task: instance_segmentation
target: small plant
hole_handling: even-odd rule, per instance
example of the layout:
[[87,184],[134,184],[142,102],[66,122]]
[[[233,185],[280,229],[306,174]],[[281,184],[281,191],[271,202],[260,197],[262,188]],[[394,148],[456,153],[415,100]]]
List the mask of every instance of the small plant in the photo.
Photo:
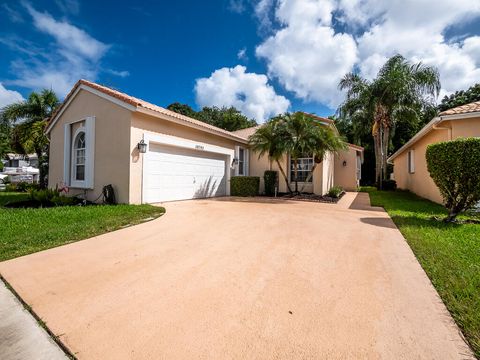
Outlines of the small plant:
[[339,186],[334,186],[328,191],[327,195],[332,198],[339,198],[340,196],[343,192],[343,188]]
[[274,196],[275,194],[275,189],[277,185],[278,181],[278,173],[277,171],[269,170],[265,170],[264,175],[265,195],[270,196]]
[[252,176],[235,176],[231,178],[231,196],[241,196],[245,197],[252,196],[257,196],[259,192],[259,188],[260,178]]
[[480,200],[480,138],[464,138],[456,140],[432,144],[427,147],[426,157],[428,170],[432,178],[439,189],[444,201],[445,206],[449,212],[448,216],[444,220],[447,222],[455,221],[456,216],[461,213],[474,207]]

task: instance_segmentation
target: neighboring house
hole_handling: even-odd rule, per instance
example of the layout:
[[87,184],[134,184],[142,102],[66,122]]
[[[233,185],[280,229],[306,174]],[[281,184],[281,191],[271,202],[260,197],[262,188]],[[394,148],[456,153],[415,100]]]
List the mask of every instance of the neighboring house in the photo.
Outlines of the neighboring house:
[[[271,167],[266,157],[260,158],[249,150],[248,137],[256,128],[245,129],[237,132],[230,132],[171,111],[109,88],[84,80],[79,80],[50,120],[46,130],[50,140],[49,186],[65,185],[71,188],[70,194],[82,194],[91,201],[100,197],[103,187],[109,183],[113,186],[118,202],[134,204],[230,195],[230,176],[259,176],[263,178],[264,171]],[[307,184],[306,190],[323,195],[336,183],[348,189],[355,189],[360,179],[359,167],[363,156],[363,148],[352,145],[347,150],[336,156],[329,154],[315,172],[312,181]],[[305,176],[313,162],[313,158],[303,158],[301,162],[301,176]],[[332,120],[315,117],[326,126],[334,126]],[[286,185],[280,175],[279,192],[286,192]],[[288,157],[283,160],[285,170],[289,172]],[[139,150],[145,147],[145,153]]]
[[433,119],[404,145],[387,160],[394,165],[394,178],[399,189],[407,189],[422,197],[426,198],[438,203],[443,203],[441,195],[427,169],[426,158],[426,150],[428,145],[434,143],[468,137],[480,137],[480,101],[449,109],[443,112]]
[[7,153],[5,157],[6,162],[3,164],[8,167],[13,167],[17,168],[22,167],[27,167],[29,166],[34,167],[38,167],[38,156],[35,154],[30,154],[26,155],[13,153]]
[[25,155],[12,153],[8,153],[4,162],[4,167],[0,174],[7,176],[10,182],[15,183],[23,182],[34,183],[38,182],[39,178],[38,159],[37,154],[31,154]]

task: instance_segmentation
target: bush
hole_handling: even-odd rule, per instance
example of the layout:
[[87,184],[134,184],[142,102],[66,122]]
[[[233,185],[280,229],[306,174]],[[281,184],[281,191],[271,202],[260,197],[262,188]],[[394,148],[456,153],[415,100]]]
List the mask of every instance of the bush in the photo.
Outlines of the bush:
[[277,185],[278,181],[278,172],[276,171],[270,170],[266,170],[264,173],[265,195],[270,196],[274,196],[275,194],[275,189]]
[[327,196],[328,196],[332,198],[338,198],[343,192],[343,188],[339,186],[334,186],[328,191]]
[[[382,183],[382,188],[380,189],[387,191],[391,191],[396,190],[397,186],[396,181],[394,180],[383,180]],[[378,183],[377,185],[377,189],[379,189]]]
[[458,214],[474,207],[476,203],[480,201],[480,138],[466,138],[432,144],[427,147],[426,157],[428,170],[432,178],[439,189],[449,214],[444,221],[454,221]]
[[259,192],[259,188],[260,178],[252,176],[235,176],[231,178],[231,196],[257,196]]

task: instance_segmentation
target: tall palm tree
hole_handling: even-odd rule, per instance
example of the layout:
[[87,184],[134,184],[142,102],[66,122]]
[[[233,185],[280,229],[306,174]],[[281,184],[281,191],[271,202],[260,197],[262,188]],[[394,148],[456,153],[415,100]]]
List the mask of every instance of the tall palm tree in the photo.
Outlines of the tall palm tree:
[[354,131],[358,134],[364,134],[369,131],[373,137],[376,163],[375,179],[381,185],[381,180],[386,178],[388,152],[392,133],[397,124],[404,122],[412,123],[420,121],[422,113],[425,109],[433,107],[440,90],[439,74],[436,68],[425,65],[421,63],[412,64],[400,55],[395,55],[388,60],[380,70],[375,79],[367,80],[354,73],[348,73],[341,80],[339,84],[339,90],[346,90],[346,98],[339,108],[340,116],[347,118],[352,122]]
[[12,130],[12,143],[16,149],[25,154],[34,152],[38,156],[40,175],[40,186],[45,187],[46,185],[47,163],[46,154],[48,154],[48,145],[49,143],[44,131],[48,119],[59,105],[59,100],[53,90],[44,89],[40,92],[32,92],[29,96],[27,100],[9,104],[0,110],[1,121],[14,126]]
[[272,119],[257,129],[255,133],[249,137],[249,143],[253,151],[257,153],[259,158],[262,156],[267,155],[270,163],[270,170],[272,161],[275,161],[287,185],[288,191],[292,193],[289,183],[288,178],[282,166],[280,161],[286,153],[284,146],[284,142],[282,138],[283,132],[279,132],[279,117]]

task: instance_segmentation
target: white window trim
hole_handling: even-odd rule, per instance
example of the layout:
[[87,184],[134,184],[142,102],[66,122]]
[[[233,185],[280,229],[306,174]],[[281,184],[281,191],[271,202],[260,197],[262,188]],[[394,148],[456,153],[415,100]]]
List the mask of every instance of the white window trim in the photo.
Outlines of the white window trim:
[[415,151],[413,150],[409,150],[407,154],[407,170],[409,174],[414,174],[415,172]]
[[249,176],[249,149],[245,147],[236,145],[238,146],[235,146],[235,157],[238,161],[239,159],[240,149],[243,149],[244,153],[244,173],[240,175],[239,172],[239,161],[235,167],[235,176]]
[[[86,139],[87,141],[86,127],[81,125],[75,132],[72,137],[71,145],[70,150],[70,158],[71,156],[70,164],[71,162],[70,169],[71,182],[70,186],[77,188],[85,188],[87,184],[87,173],[86,175],[87,169],[87,148]],[[83,132],[85,137],[85,145],[84,176],[84,180],[76,180],[75,176],[76,172],[75,168],[76,164],[75,158],[76,158],[75,150],[77,136]]]
[[[64,174],[63,178],[65,185],[75,188],[88,189],[94,189],[94,172],[95,138],[95,116],[91,116],[79,120],[67,123],[64,126]],[[72,139],[73,141],[81,130],[85,132],[86,147],[85,156],[85,181],[77,181],[73,179],[73,160],[72,162],[74,145]],[[72,136],[71,131],[72,125],[81,122],[84,121],[85,125],[78,128]]]
[[[287,162],[288,170],[288,177],[290,184],[294,184],[295,182],[292,178],[293,174],[291,168],[291,163],[292,159],[290,155],[288,155],[288,164]],[[313,184],[315,175],[313,173],[309,183],[308,182],[298,181],[298,184],[307,184],[305,185]],[[313,159],[313,161],[315,161],[313,156],[311,157],[307,157],[305,158]],[[301,159],[305,159],[303,158],[298,158]]]

